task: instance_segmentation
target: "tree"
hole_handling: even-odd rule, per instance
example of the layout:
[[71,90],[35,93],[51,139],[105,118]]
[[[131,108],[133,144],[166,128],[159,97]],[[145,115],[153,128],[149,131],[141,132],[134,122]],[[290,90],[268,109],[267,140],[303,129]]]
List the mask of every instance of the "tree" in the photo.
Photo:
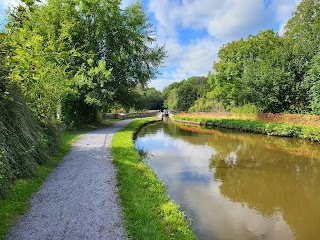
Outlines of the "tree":
[[163,100],[161,92],[156,90],[155,88],[148,88],[144,93],[143,95],[145,99],[146,103],[147,109],[151,110],[162,109],[163,105]]
[[[128,97],[133,91],[138,84],[145,85],[152,78],[156,76],[158,67],[162,65],[162,60],[165,55],[164,48],[156,46],[152,48],[152,45],[155,41],[152,30],[144,11],[142,4],[138,2],[131,5],[123,11],[120,8],[120,1],[102,0],[98,11],[88,1],[83,8],[85,19],[91,19],[87,23],[86,29],[90,29],[86,38],[93,36],[94,40],[88,43],[90,51],[94,52],[94,63],[97,64],[97,61],[104,61],[106,70],[111,70],[108,81],[101,82],[98,78],[97,83],[110,98],[101,97],[96,98],[96,105],[103,108],[108,109],[108,105],[115,103],[126,105]],[[98,89],[92,89],[88,92],[98,92],[102,91]],[[81,3],[80,7],[82,11]]]
[[167,99],[169,94],[171,93],[169,92],[175,88],[177,88],[181,85],[180,84],[179,82],[174,82],[164,88],[162,92],[162,95],[164,99]]
[[247,59],[241,81],[242,86],[238,91],[241,100],[237,105],[254,104],[259,109],[265,112],[279,112],[290,111],[296,103],[300,89],[297,88],[293,73],[288,64],[285,52],[284,42],[282,38],[272,31],[270,30],[261,32],[257,35],[250,38],[250,44],[254,46],[259,51],[256,51],[255,57]]
[[20,5],[12,10],[8,18],[6,50],[5,64],[8,74],[6,81],[10,84],[17,84],[24,95],[28,105],[36,114],[41,121],[45,124],[52,124],[56,118],[57,109],[61,102],[62,97],[66,88],[67,84],[65,72],[66,66],[63,61],[64,57],[61,53],[54,51],[54,45],[51,38],[44,38],[39,32],[37,28],[37,23],[35,20],[34,15],[37,8],[34,4],[34,1],[25,1],[25,6]]
[[[276,52],[283,48],[283,42],[280,36],[271,30],[260,31],[255,37],[251,35],[245,40],[234,41],[223,46],[219,52],[220,61],[214,62],[214,73],[209,75],[209,83],[211,84],[212,90],[209,94],[216,104],[221,105],[226,109],[230,109],[234,106],[241,106],[245,104],[252,103],[257,104],[267,111],[272,110],[272,107],[265,106],[264,99],[268,99],[267,104],[271,100],[277,105],[282,105],[281,99],[272,99],[282,96],[283,91],[279,91],[283,82],[283,77],[286,77],[283,59],[279,62],[281,55]],[[274,92],[269,91],[272,84]],[[271,95],[276,93],[278,96]]]
[[178,91],[177,93],[178,89],[177,88],[173,88],[175,89],[172,89],[168,95],[167,101],[165,101],[165,107],[171,110],[179,110],[178,107],[178,100],[179,96],[178,95]]
[[270,55],[266,55],[262,62],[256,62],[254,61],[247,64],[245,72],[243,76],[243,87],[240,91],[243,99],[243,104],[254,104],[259,109],[264,112],[271,112],[275,113],[290,111],[291,107],[295,105],[296,96],[298,92],[296,88],[296,84],[292,73],[285,70],[285,63],[280,51],[274,49]]
[[240,89],[240,85],[243,71],[244,71],[244,63],[247,58],[250,57],[250,48],[245,40],[242,39],[238,41],[234,41],[225,45],[220,49],[218,54],[219,60],[214,62],[213,66],[214,72],[213,74],[209,74],[208,79],[212,89],[211,96],[214,98],[215,102],[221,102],[225,106],[231,106],[235,105],[238,100],[238,90]]
[[[167,108],[174,110],[172,109],[177,109],[177,97],[176,90],[181,84],[181,82],[173,82],[173,83],[163,89],[162,94],[164,101],[164,107]],[[173,91],[174,90],[176,91]]]
[[5,65],[4,60],[6,56],[6,50],[5,48],[6,46],[5,42],[6,44],[7,35],[4,33],[0,33],[0,50],[1,48],[0,55],[0,99],[4,97],[5,95],[6,89],[5,80],[8,73],[7,68],[6,70]]
[[26,98],[28,105],[37,113],[38,117],[46,123],[54,122],[56,118],[57,109],[60,103],[67,85],[65,71],[66,67],[63,66],[56,62],[58,59],[51,59],[54,58],[51,53],[46,52],[48,45],[41,36],[33,32],[29,32],[24,29],[19,29],[12,34],[10,40],[10,47],[12,49],[6,58],[6,64],[10,72],[7,78],[11,83],[18,83],[22,90]]
[[311,61],[316,53],[320,51],[320,0],[302,0],[293,14],[291,19],[288,22],[285,27],[285,31],[284,36],[286,43],[285,43],[288,48],[288,58],[292,68],[295,73],[296,77],[296,82],[301,83],[305,74],[309,70]]
[[8,63],[12,65],[11,78],[21,83],[25,94],[41,118],[51,119],[55,117],[54,110],[62,103],[63,118],[72,121],[77,116],[90,115],[85,118],[92,120],[100,109],[108,111],[115,104],[122,105],[127,108],[135,101],[127,101],[135,97],[135,86],[140,85],[146,85],[151,78],[155,77],[165,55],[164,47],[154,46],[155,38],[141,3],[134,3],[124,10],[120,9],[121,1],[117,0],[49,0],[42,4],[33,6],[32,10],[21,6],[13,10],[11,14],[12,18],[23,19],[19,14],[19,9],[23,9],[24,17],[28,17],[28,23],[19,20],[19,31],[12,37],[11,44],[14,50]]
[[165,101],[165,106],[172,110],[187,111],[193,105],[196,100],[207,93],[209,86],[206,77],[192,77],[182,81],[178,83],[173,83],[164,89],[163,94]]
[[308,90],[310,105],[310,107],[313,113],[316,114],[320,115],[320,51],[313,59],[311,63],[311,67],[307,74],[307,75],[304,82],[305,85]]

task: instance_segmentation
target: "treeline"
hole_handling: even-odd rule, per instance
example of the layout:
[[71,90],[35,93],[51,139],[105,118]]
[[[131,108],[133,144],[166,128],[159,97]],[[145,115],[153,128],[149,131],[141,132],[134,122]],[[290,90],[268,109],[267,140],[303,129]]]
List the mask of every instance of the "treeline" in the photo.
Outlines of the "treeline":
[[4,196],[9,183],[16,179],[32,175],[37,164],[41,164],[47,160],[46,156],[58,147],[59,133],[59,126],[63,123],[70,125],[75,125],[95,121],[98,117],[100,112],[125,111],[162,107],[162,97],[160,92],[145,87],[149,80],[155,77],[165,55],[164,48],[153,44],[156,40],[150,24],[147,18],[141,2],[134,3],[125,9],[121,9],[121,0],[48,0],[40,3],[36,0],[23,0],[19,7],[12,7],[8,12],[6,29],[0,35],[0,194],[0,198]]
[[[247,39],[242,39],[225,44],[218,53],[219,60],[213,63],[213,72],[209,73],[207,83],[209,87],[199,94],[195,101],[190,104],[190,100],[180,96],[175,96],[175,92],[179,92],[184,84],[174,83],[164,89],[165,102],[169,108],[184,111],[230,111],[253,112],[257,111],[279,113],[285,112],[290,113],[307,113],[320,114],[320,0],[302,0],[286,25],[284,35],[280,36],[272,30],[262,31],[254,36],[250,35]],[[186,104],[180,102],[177,106],[176,101],[185,101]],[[185,82],[192,82],[193,77]]]
[[208,80],[206,77],[192,77],[184,81],[179,82],[175,82],[170,85],[164,89],[162,93],[164,99],[164,107],[168,108],[171,110],[186,111],[191,108],[195,101],[201,97],[205,96],[208,91],[209,87]]

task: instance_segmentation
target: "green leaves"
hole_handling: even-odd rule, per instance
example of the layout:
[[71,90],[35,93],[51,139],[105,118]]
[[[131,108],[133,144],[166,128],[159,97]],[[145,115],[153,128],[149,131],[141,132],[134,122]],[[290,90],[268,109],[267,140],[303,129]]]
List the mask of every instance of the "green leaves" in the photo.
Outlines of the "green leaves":
[[163,95],[165,99],[165,106],[171,110],[188,111],[191,106],[193,105],[197,98],[203,96],[207,93],[208,89],[207,77],[192,77],[182,81],[178,83],[174,83],[170,85],[163,91]]
[[304,85],[308,90],[310,103],[310,107],[313,113],[320,115],[320,51],[312,60],[311,67],[307,74],[304,81]]
[[[129,100],[137,85],[144,85],[155,76],[165,54],[162,47],[149,47],[155,39],[141,3],[134,3],[124,10],[120,10],[121,0],[49,0],[39,6],[35,0],[23,0],[20,6],[13,9],[10,15],[11,23],[7,26],[11,34],[7,44],[1,49],[6,49],[6,66],[9,72],[8,80],[19,84],[30,106],[43,121],[54,121],[56,117],[56,111],[59,107],[61,102],[66,101],[63,105],[67,106],[70,99],[76,106],[84,106],[80,109],[94,108],[93,112],[100,107],[108,110],[114,105],[127,105],[133,103]],[[64,98],[70,93],[76,97]],[[80,103],[74,103],[76,98]],[[82,114],[88,114],[86,109]],[[3,34],[0,39],[7,37]],[[70,109],[69,112],[78,112]],[[129,93],[130,97],[126,97]]]

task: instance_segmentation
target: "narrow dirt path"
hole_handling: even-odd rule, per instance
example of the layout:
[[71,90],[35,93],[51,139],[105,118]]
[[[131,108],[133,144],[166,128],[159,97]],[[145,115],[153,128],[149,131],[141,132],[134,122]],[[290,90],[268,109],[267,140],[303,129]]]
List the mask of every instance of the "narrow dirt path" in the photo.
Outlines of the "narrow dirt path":
[[123,224],[120,207],[117,199],[116,176],[116,170],[112,164],[111,145],[113,134],[128,124],[131,120],[126,120],[117,123],[110,127],[97,130],[84,134],[80,140],[74,144],[72,149],[50,176],[37,193],[32,197],[30,209],[18,222],[13,228],[7,237],[8,240],[38,240],[73,239],[77,240],[86,239],[94,240],[99,239],[128,239],[123,234]]

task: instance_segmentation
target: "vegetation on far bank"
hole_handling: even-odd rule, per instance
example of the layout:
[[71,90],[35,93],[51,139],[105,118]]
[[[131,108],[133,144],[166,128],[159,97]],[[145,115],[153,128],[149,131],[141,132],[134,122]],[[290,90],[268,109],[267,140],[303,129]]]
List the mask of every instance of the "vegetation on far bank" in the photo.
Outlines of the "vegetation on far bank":
[[222,118],[202,117],[182,115],[180,116],[173,116],[174,120],[186,121],[198,123],[202,125],[209,126],[215,126],[225,128],[234,129],[242,131],[258,133],[266,134],[275,136],[292,137],[297,137],[305,139],[309,139],[313,141],[320,141],[320,127],[317,128],[313,127],[308,127],[297,124],[275,123],[258,121],[238,119],[226,119]]
[[164,183],[159,180],[155,174],[143,161],[141,157],[135,148],[133,138],[135,131],[144,124],[150,121],[150,119],[138,120],[133,122],[124,129],[115,134],[112,143],[112,148],[113,160],[117,170],[117,176],[119,191],[119,195],[123,209],[126,227],[126,234],[132,239],[196,239],[190,227],[190,221],[186,219],[185,214],[179,210],[179,206],[169,199]]
[[227,119],[231,119],[248,120],[261,122],[274,123],[301,125],[309,127],[320,128],[320,115],[300,114],[268,113],[245,113],[223,112],[207,112],[189,113],[179,112],[178,115],[182,116],[195,117],[210,118]]

